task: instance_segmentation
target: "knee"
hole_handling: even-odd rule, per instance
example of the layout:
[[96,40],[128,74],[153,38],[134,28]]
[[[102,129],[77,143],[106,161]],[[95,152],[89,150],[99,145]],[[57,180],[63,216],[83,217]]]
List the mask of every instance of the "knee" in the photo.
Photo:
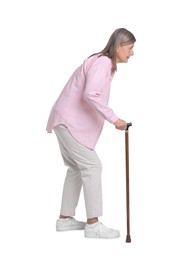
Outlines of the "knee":
[[95,169],[98,173],[99,174],[101,174],[102,170],[102,165],[100,161],[98,161],[98,163],[91,166],[91,168]]
[[94,168],[101,172],[102,170],[102,164],[99,158],[98,157],[96,161],[95,159],[95,161],[90,163],[90,167],[93,168]]
[[91,163],[91,162],[86,164],[86,166],[85,164],[81,171],[82,177],[85,176],[92,175],[96,177],[96,176],[99,177],[101,175],[102,171],[102,165],[100,161],[98,160],[97,162]]

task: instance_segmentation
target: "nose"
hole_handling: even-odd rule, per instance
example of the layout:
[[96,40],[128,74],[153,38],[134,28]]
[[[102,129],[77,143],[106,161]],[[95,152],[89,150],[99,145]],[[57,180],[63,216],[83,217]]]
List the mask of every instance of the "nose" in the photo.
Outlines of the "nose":
[[134,50],[132,48],[131,50],[131,56],[135,55],[134,54]]

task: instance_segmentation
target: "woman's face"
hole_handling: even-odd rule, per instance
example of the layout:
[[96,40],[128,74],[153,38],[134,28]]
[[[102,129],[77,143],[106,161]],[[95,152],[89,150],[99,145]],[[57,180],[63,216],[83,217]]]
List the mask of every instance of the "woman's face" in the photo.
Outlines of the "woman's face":
[[133,50],[134,44],[131,44],[127,45],[122,45],[118,46],[118,47],[116,51],[116,63],[120,63],[122,62],[127,63],[129,58],[130,58],[130,56],[134,55],[134,51]]

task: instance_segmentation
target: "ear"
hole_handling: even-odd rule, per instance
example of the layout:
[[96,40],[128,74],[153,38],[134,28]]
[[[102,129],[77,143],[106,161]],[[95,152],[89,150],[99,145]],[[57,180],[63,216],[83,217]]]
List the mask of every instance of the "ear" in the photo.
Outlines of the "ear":
[[116,49],[117,54],[121,48],[121,45],[118,45]]

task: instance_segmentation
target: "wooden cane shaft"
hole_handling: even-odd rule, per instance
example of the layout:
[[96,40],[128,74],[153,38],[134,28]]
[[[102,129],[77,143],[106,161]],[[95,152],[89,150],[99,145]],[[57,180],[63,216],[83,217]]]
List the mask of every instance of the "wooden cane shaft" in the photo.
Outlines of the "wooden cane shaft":
[[126,155],[126,205],[127,221],[127,233],[126,242],[131,242],[130,233],[130,195],[129,178],[129,142],[128,129],[125,133],[125,139]]

